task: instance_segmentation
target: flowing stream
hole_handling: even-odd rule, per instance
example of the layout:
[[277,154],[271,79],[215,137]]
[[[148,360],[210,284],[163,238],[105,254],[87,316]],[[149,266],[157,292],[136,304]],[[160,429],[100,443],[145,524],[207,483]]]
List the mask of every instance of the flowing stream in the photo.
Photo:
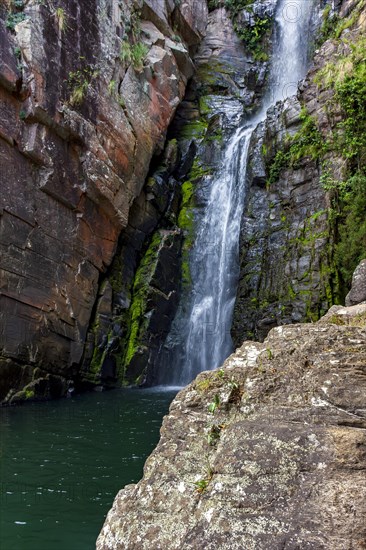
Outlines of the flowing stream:
[[313,8],[313,0],[278,0],[276,11],[273,52],[267,90],[260,111],[239,126],[228,141],[222,164],[211,184],[204,214],[197,222],[195,243],[190,255],[190,267],[193,287],[188,306],[180,307],[172,328],[175,339],[169,355],[169,366],[161,382],[186,385],[201,371],[217,368],[233,350],[230,332],[239,272],[239,247],[240,225],[245,198],[247,157],[252,134],[258,123],[265,119],[268,108],[279,100],[283,100],[296,92],[298,82],[306,73],[310,27]]

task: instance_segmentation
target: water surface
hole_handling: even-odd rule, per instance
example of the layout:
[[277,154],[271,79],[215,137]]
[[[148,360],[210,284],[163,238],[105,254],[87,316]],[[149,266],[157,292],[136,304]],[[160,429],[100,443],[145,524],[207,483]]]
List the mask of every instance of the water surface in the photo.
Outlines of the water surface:
[[114,498],[120,488],[141,478],[144,461],[157,443],[163,415],[167,413],[169,405],[177,391],[147,390],[117,390],[105,393],[94,393],[54,402],[31,404],[20,407],[0,410],[0,463],[1,485],[0,518],[0,550],[90,550],[95,548],[95,541]]

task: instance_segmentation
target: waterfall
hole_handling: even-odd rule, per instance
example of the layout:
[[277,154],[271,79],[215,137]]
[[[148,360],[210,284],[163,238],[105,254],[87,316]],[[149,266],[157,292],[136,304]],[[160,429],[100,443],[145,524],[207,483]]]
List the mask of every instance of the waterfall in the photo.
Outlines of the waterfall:
[[192,281],[192,292],[188,305],[179,309],[168,342],[169,353],[163,358],[164,370],[160,383],[183,385],[189,383],[200,371],[218,368],[232,351],[232,343],[230,332],[239,274],[239,246],[240,226],[245,197],[247,158],[251,136],[258,123],[264,120],[268,108],[276,102],[294,94],[299,80],[304,77],[307,64],[308,36],[313,4],[313,0],[279,0],[276,11],[273,52],[267,90],[261,108],[257,114],[240,125],[228,141],[223,157],[222,165],[211,182],[203,216],[197,221],[195,242],[190,255],[190,266]]

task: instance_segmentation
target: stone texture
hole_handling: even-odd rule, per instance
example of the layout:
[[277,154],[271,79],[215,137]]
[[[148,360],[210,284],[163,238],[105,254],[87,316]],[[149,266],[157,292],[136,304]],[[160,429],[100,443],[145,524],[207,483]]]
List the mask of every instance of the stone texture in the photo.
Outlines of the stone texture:
[[145,464],[143,478],[138,484],[126,486],[117,496],[97,541],[97,550],[143,548],[170,549],[287,549],[362,550],[366,543],[365,509],[366,495],[366,379],[365,312],[348,307],[348,323],[334,322],[334,316],[317,324],[293,325],[274,328],[263,344],[247,341],[224,364],[221,370],[203,373],[177,396],[164,420],[159,444]]
[[353,275],[352,280],[352,286],[350,291],[346,297],[346,306],[350,306],[358,304],[362,302],[366,301],[366,260],[362,260],[356,269]]
[[[132,204],[140,196],[152,157],[162,151],[168,126],[184,93],[187,80],[192,75],[192,63],[188,50],[197,44],[206,26],[206,12],[203,6],[195,13],[196,1],[188,0],[179,7],[164,1],[95,0],[89,1],[63,0],[56,6],[64,11],[64,25],[52,3],[29,0],[24,9],[25,19],[12,31],[4,27],[9,10],[4,4],[0,9],[0,154],[1,176],[0,214],[1,278],[0,349],[8,369],[10,360],[16,372],[27,373],[27,384],[32,380],[31,372],[36,366],[41,369],[40,379],[51,373],[66,379],[76,379],[90,342],[84,347],[102,282],[116,252],[122,233],[128,226]],[[128,57],[119,56],[122,48],[137,42],[146,44],[146,57],[134,65]],[[2,381],[0,400],[9,399],[22,387],[23,374],[17,383]],[[173,19],[180,22],[173,32]]]
[[[209,16],[206,35],[199,48],[195,57],[198,75],[198,87],[204,95],[209,91],[240,98],[244,107],[248,112],[256,108],[265,89],[268,65],[268,61],[255,61],[252,56],[247,50],[244,43],[237,35],[234,29],[230,14],[225,8],[220,8],[211,12]],[[260,2],[254,2],[252,7],[262,6],[266,13],[266,17],[270,19],[274,16],[274,6],[270,1],[265,8]],[[270,54],[271,45],[267,42],[265,46],[266,52]],[[245,21],[242,26],[245,27]]]

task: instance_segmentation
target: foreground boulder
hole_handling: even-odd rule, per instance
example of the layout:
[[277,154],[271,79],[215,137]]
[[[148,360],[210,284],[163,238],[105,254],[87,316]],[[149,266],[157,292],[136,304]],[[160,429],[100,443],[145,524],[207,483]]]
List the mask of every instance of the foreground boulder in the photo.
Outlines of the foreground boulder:
[[201,374],[176,397],[163,424],[160,443],[145,464],[143,479],[138,484],[126,486],[117,496],[97,542],[97,549],[222,549],[362,549],[366,548],[366,344],[366,304],[352,308],[334,308],[327,317],[315,324],[295,325],[273,328],[264,343],[245,342],[225,363],[222,369]]

